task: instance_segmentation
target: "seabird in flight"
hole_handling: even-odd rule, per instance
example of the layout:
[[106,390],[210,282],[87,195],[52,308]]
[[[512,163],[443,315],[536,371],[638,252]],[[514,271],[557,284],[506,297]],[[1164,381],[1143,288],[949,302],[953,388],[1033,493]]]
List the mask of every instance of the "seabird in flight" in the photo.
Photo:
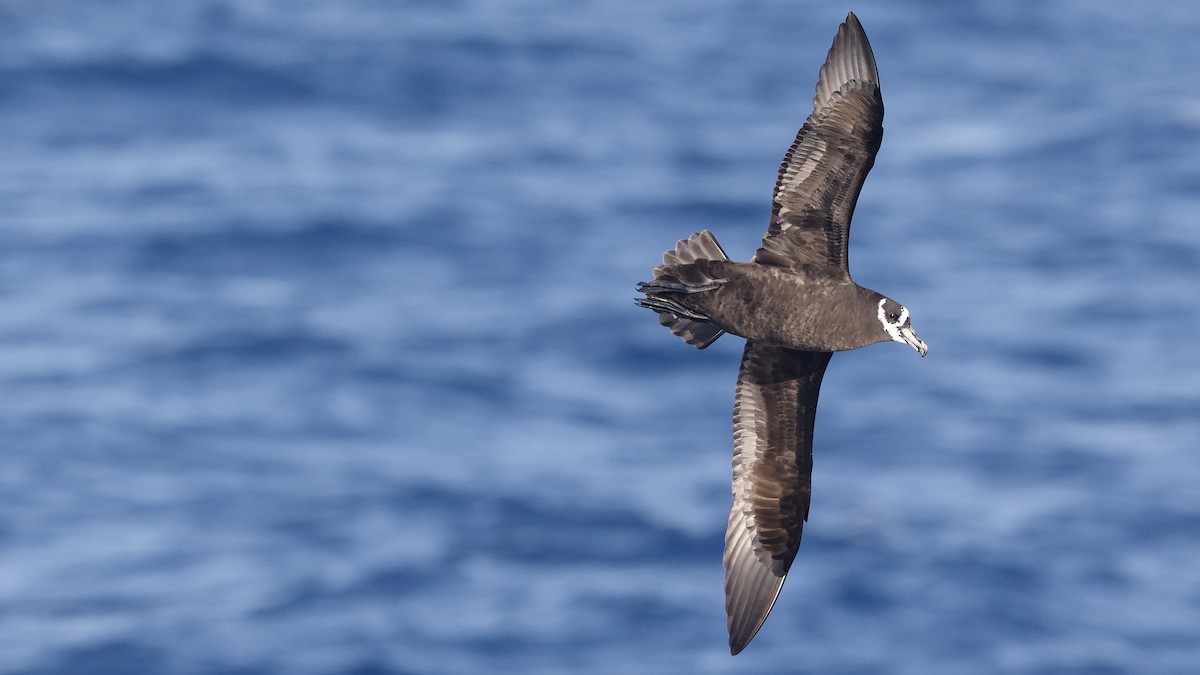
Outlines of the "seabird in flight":
[[726,531],[724,556],[726,603],[731,652],[736,655],[750,642],[769,614],[797,552],[810,504],[813,430],[820,383],[832,354],[890,340],[908,345],[924,356],[929,348],[914,332],[907,307],[879,293],[856,285],[847,264],[848,234],[858,194],[880,148],[884,110],[873,53],[858,18],[852,12],[840,27],[819,75],[812,111],[783,159],[774,191],[772,215],[766,236],[750,262],[732,262],[708,230],[697,232],[665,253],[650,282],[639,283],[637,304],[659,313],[659,321],[688,343],[702,350],[727,332],[747,339],[736,385],[734,411],[733,504]]

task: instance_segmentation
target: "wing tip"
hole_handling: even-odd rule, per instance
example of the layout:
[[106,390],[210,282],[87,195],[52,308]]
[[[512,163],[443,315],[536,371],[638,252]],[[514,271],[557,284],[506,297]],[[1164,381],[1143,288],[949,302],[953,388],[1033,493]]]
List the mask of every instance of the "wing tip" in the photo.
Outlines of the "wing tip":
[[855,37],[860,37],[865,38],[865,31],[858,17],[852,11],[847,14],[846,20],[839,26],[839,36],[844,33],[853,33]]
[[853,12],[849,12],[845,20],[839,27],[821,70],[817,88],[814,98],[814,113],[830,103],[835,93],[849,81],[869,81],[878,86],[879,76],[874,54],[861,23]]
[[754,538],[741,510],[736,505],[731,511],[723,560],[726,573],[725,586],[727,626],[731,656],[738,654],[752,641],[769,616],[779,596],[786,578],[790,559],[781,566],[759,559],[753,542]]
[[770,600],[757,618],[747,613],[740,616],[729,614],[728,624],[730,653],[735,656],[747,647],[764,625],[778,599],[787,575],[778,577]]

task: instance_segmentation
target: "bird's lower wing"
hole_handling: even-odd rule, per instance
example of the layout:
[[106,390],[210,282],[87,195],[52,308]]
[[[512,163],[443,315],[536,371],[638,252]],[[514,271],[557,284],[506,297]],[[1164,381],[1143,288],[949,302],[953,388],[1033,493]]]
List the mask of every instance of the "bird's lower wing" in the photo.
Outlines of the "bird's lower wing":
[[769,614],[797,551],[810,502],[813,427],[820,384],[831,354],[791,350],[747,342],[736,386],[734,413],[733,506],[729,518],[724,555],[726,603],[731,652],[736,655],[750,642]]

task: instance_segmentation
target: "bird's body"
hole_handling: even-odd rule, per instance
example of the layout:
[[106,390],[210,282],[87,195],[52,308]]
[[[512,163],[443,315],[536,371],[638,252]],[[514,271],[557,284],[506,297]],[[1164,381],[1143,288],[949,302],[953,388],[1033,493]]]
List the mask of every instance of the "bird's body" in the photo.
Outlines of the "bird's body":
[[821,379],[832,354],[890,340],[909,344],[923,356],[928,348],[913,332],[907,308],[876,292],[857,285],[850,276],[847,255],[849,228],[858,194],[882,140],[883,106],[873,54],[858,19],[851,13],[840,28],[820,73],[812,112],[785,156],[779,172],[768,233],[751,262],[732,262],[708,230],[696,233],[665,254],[651,281],[640,284],[638,304],[658,312],[661,324],[701,350],[727,332],[747,339],[735,391],[734,421],[733,502],[725,539],[726,601],[731,652],[737,654],[753,638],[771,610],[798,549],[811,495],[812,433]]
[[[848,280],[813,277],[753,262],[705,261],[695,269],[715,275],[724,282],[709,291],[684,295],[680,302],[725,330],[748,340],[791,349],[829,352],[849,350],[890,339],[880,331],[876,316],[844,311],[865,301],[876,303],[883,297]],[[797,308],[794,301],[797,296],[804,297],[805,307]]]

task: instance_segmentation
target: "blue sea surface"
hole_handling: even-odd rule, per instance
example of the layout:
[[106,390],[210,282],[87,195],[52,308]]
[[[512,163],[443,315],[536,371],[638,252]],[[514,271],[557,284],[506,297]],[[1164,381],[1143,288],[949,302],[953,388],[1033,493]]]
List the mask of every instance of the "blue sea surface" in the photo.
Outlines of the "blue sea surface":
[[[1200,68],[1200,5],[1164,0],[1003,0],[828,3],[811,1],[285,0],[0,0],[0,673],[211,673],[1194,673],[1200,660]],[[875,48],[887,110],[885,142],[857,207],[850,257],[856,280],[907,304],[930,356],[890,343],[835,356],[824,382],[816,432],[813,506],[799,556],[773,614],[745,653],[728,656],[720,560],[729,501],[732,393],[742,339],[728,335],[703,353],[686,346],[633,304],[634,288],[678,238],[709,227],[735,259],[748,259],[765,231],[776,167],[809,110],[818,69],[846,11],[859,15]]]

